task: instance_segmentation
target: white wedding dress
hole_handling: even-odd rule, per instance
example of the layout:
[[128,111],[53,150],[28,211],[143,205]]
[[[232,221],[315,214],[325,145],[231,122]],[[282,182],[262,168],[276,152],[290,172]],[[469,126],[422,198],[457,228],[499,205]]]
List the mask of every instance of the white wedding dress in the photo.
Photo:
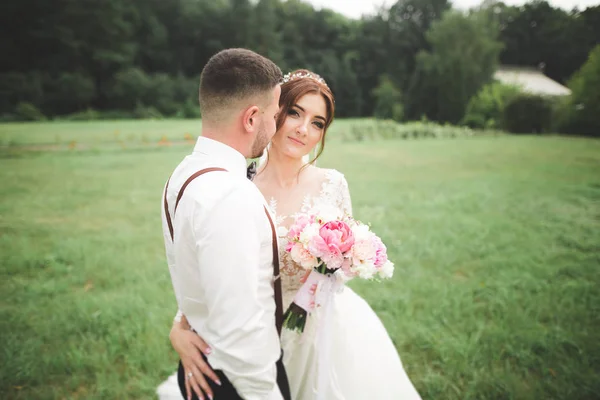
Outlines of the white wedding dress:
[[[284,329],[281,338],[284,355],[284,362],[290,383],[292,400],[314,400],[318,397],[330,400],[352,400],[375,399],[380,400],[421,399],[405,372],[397,352],[383,324],[368,304],[349,287],[344,287],[341,292],[334,294],[333,306],[329,321],[325,326],[332,331],[327,335],[330,339],[328,372],[319,371],[319,352],[324,349],[317,339],[319,326],[324,323],[323,316],[324,310],[316,309],[309,317],[303,334]],[[335,170],[326,170],[325,177],[319,196],[306,196],[301,211],[337,208],[340,212],[353,215],[347,182],[342,174]],[[285,251],[284,246],[280,245],[282,288],[284,311],[289,306],[298,290],[302,285],[301,279],[307,271],[292,261]],[[271,206],[277,217],[277,222],[280,227],[294,220],[285,216],[277,215],[277,205],[272,199]],[[325,388],[318,387],[318,376],[323,373],[328,374]]]
[[[328,371],[319,371],[319,356],[323,351],[323,346],[317,338],[323,323],[323,310],[316,309],[309,317],[303,335],[283,328],[281,340],[284,353],[284,363],[288,377],[293,400],[314,400],[318,399],[337,400],[416,400],[420,397],[405,372],[397,352],[383,324],[368,304],[349,287],[344,287],[341,292],[334,294],[329,322],[325,326],[331,330],[328,335],[330,339]],[[352,210],[348,186],[343,174],[335,170],[327,170],[319,195],[305,197],[301,211],[326,209],[330,211],[334,207],[341,212],[352,216]],[[280,251],[283,304],[284,311],[289,306],[298,290],[302,285],[301,279],[307,272],[292,261],[285,251],[284,239],[281,239]],[[175,376],[172,376],[158,388],[159,395],[164,394],[163,399],[180,398]],[[288,228],[293,221],[291,216],[277,215],[277,204],[271,199],[271,208],[275,214],[278,227]],[[321,387],[318,378],[322,374],[326,374],[326,384]],[[179,397],[167,397],[167,392]]]

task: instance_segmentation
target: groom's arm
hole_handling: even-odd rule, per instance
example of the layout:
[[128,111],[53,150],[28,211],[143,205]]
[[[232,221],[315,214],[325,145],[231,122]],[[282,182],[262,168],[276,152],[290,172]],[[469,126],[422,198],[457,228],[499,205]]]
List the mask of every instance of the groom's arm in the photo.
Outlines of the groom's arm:
[[[256,191],[244,185],[229,192],[207,215],[195,211],[193,223],[198,264],[201,280],[201,288],[209,314],[201,334],[213,351],[208,360],[214,369],[222,369],[243,399],[261,399],[280,398],[276,380],[276,363],[280,354],[280,347],[272,310],[263,298],[259,298],[259,284],[262,278],[264,286],[265,275],[259,276],[261,240],[260,233],[264,231],[262,202]],[[194,327],[194,320],[187,316]]]

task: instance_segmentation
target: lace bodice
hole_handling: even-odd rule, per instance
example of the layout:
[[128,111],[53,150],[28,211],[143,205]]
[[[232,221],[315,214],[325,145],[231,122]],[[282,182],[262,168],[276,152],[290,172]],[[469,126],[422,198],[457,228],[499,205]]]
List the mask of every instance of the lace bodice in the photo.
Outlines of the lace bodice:
[[[333,169],[325,170],[325,178],[322,184],[320,192],[317,196],[306,195],[303,201],[301,209],[296,212],[306,212],[320,210],[324,208],[329,210],[333,207],[338,210],[341,214],[352,215],[352,209],[350,196],[347,182],[343,174]],[[301,279],[307,271],[294,262],[285,250],[286,241],[282,235],[293,221],[290,217],[294,215],[279,215],[277,212],[277,204],[273,197],[270,201],[270,206],[276,217],[276,222],[280,236],[279,242],[280,270],[282,282],[282,293],[284,310],[286,309],[292,301],[295,294],[302,285]],[[288,227],[284,224],[288,221]]]

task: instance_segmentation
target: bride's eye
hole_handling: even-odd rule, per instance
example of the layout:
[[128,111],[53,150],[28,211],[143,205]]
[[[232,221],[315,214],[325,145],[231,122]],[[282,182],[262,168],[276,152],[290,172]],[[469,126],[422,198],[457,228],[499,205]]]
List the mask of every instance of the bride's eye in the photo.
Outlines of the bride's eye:
[[288,110],[288,115],[295,116],[299,116],[299,114],[296,110],[292,109]]
[[322,122],[316,121],[312,123],[317,127],[317,128],[322,129],[324,128],[324,124]]

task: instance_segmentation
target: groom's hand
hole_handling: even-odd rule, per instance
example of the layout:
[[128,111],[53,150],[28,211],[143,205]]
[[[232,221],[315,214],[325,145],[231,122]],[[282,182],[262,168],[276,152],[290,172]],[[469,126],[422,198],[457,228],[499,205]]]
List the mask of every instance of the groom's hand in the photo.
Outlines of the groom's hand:
[[205,375],[218,385],[222,385],[216,374],[204,360],[201,353],[208,355],[211,353],[210,347],[194,332],[183,327],[182,323],[175,323],[171,329],[170,338],[173,347],[179,355],[185,372],[186,380],[186,391],[188,394],[188,398],[191,398],[192,388],[200,400],[204,399],[203,390],[210,400],[214,397],[210,385],[206,382]]

